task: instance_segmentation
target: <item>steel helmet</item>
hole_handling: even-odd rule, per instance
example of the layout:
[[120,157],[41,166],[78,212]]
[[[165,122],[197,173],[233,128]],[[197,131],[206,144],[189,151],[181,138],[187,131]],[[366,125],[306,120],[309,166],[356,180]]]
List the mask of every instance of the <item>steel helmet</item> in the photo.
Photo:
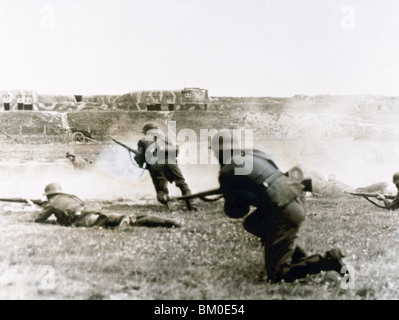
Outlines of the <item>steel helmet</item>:
[[71,156],[75,156],[73,157],[77,156],[73,153],[69,152],[66,153],[66,158],[70,157]]
[[302,181],[304,177],[304,175],[302,169],[298,166],[294,166],[288,171],[288,175],[289,177],[298,181]]
[[394,173],[393,178],[393,182],[394,184],[398,184],[399,182],[399,172],[395,172],[397,173]]
[[328,181],[331,182],[332,182],[336,181],[336,177],[334,173],[333,175],[332,172],[328,177]]
[[159,129],[158,125],[154,122],[150,122],[145,124],[144,125],[142,131],[145,135],[147,132],[148,131],[152,129]]
[[45,191],[44,195],[49,196],[47,195],[62,193],[62,191],[61,186],[57,183],[49,183],[45,188],[44,193]]

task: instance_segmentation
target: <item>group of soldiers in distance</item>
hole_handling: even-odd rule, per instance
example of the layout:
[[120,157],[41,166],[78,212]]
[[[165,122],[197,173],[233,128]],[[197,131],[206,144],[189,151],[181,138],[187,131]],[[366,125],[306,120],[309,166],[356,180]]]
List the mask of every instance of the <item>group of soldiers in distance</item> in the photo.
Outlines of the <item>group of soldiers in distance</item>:
[[[334,271],[340,274],[345,263],[343,261],[344,255],[340,248],[332,248],[324,253],[310,255],[302,248],[296,245],[297,236],[306,214],[305,187],[300,177],[282,172],[269,154],[259,150],[241,150],[241,146],[236,145],[237,140],[229,130],[222,130],[211,138],[211,148],[220,165],[219,178],[220,192],[224,199],[224,212],[228,217],[236,219],[243,218],[243,226],[245,230],[259,238],[262,243],[266,275],[269,282],[276,283],[282,281],[289,282],[323,271]],[[44,222],[54,213],[59,224],[67,226],[92,226],[125,228],[135,226],[180,228],[176,221],[151,215],[119,214],[112,215],[90,208],[84,201],[73,195],[63,193],[60,184],[52,183],[45,186],[45,192],[48,202],[36,218],[35,222]],[[138,141],[135,159],[139,166],[149,171],[159,202],[167,206],[170,202],[168,183],[174,182],[184,196],[190,195],[191,191],[176,161],[168,164],[168,159],[178,156],[178,147],[165,141],[163,150],[157,149],[149,152],[165,152],[163,163],[150,163],[145,155],[160,135],[157,123],[146,123],[143,128],[144,137]],[[248,174],[235,175],[235,170],[243,167],[241,155],[253,162],[252,171]],[[399,192],[392,202],[386,199],[383,194],[378,194],[377,199],[382,201],[387,209],[397,209],[399,205]],[[78,167],[88,165],[72,153],[67,153],[67,157]],[[185,200],[188,211],[198,210],[190,200]],[[393,182],[399,190],[399,173],[394,173]]]

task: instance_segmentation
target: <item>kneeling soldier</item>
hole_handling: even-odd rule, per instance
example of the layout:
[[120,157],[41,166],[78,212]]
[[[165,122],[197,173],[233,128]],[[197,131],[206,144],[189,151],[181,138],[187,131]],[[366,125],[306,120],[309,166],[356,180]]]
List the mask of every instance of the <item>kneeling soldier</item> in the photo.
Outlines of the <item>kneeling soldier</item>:
[[[233,146],[238,142],[237,137],[232,136],[229,130],[223,130],[211,138],[212,149],[220,164],[219,183],[225,200],[224,209],[226,214],[232,218],[241,218],[245,216],[244,227],[247,231],[260,238],[264,246],[265,267],[268,280],[274,283],[283,280],[290,283],[296,279],[305,277],[309,274],[315,274],[324,271],[334,270],[339,273],[344,265],[341,259],[344,257],[340,250],[336,248],[326,252],[323,256],[318,254],[307,256],[295,243],[300,226],[305,218],[306,208],[303,193],[304,186],[301,182],[282,173],[269,155],[258,150],[251,150],[242,155],[240,147]],[[247,162],[252,164],[252,170],[246,174],[236,174],[236,169],[244,168]],[[250,206],[255,206],[256,210],[247,215],[250,211]]]

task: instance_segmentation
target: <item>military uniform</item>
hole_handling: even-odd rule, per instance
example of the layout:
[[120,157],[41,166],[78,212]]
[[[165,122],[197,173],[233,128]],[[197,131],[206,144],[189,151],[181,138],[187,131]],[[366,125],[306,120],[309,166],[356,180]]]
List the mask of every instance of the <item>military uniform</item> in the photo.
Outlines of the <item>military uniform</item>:
[[66,158],[68,158],[72,163],[74,168],[79,170],[86,169],[88,168],[89,164],[89,162],[80,156],[69,152],[66,153]]
[[396,186],[398,190],[398,191],[395,197],[392,201],[387,200],[383,195],[381,195],[376,199],[382,200],[384,204],[385,207],[390,210],[395,210],[399,209],[399,172],[393,174],[393,182]]
[[323,270],[334,270],[339,272],[344,263],[340,260],[343,256],[339,249],[330,250],[324,256],[318,255],[308,256],[295,244],[300,225],[305,220],[306,208],[304,194],[304,186],[297,180],[291,178],[282,173],[268,154],[257,150],[246,153],[247,161],[251,159],[253,166],[252,172],[247,175],[235,175],[235,169],[243,166],[233,155],[231,164],[221,164],[219,179],[221,188],[225,201],[224,209],[226,214],[233,218],[240,218],[246,216],[250,210],[250,205],[258,208],[244,219],[244,228],[249,232],[259,237],[264,245],[265,266],[268,279],[272,282],[277,282],[283,280],[289,282],[307,275],[317,273]]
[[154,216],[138,215],[104,214],[96,210],[91,210],[84,201],[77,197],[77,196],[60,192],[60,187],[59,189],[46,194],[48,198],[48,203],[38,215],[34,222],[45,222],[54,213],[58,223],[64,226],[87,227],[101,226],[102,227],[114,227],[124,225],[129,226],[142,226],[155,227],[159,226],[164,227],[179,227],[179,224],[171,220]]
[[399,209],[399,191],[398,191],[395,197],[392,201],[392,202],[386,199],[383,200],[384,202],[385,207],[390,210],[395,210]]
[[[157,126],[153,125],[154,128],[148,129],[150,130],[143,129],[143,132],[146,133],[146,137],[144,137],[138,141],[138,146],[135,160],[140,167],[148,169],[155,189],[157,194],[157,200],[163,204],[167,204],[170,199],[169,196],[168,183],[173,183],[180,189],[183,196],[191,194],[191,191],[177,163],[178,147],[172,144],[166,139],[161,131],[159,131]],[[195,209],[191,202],[187,199],[186,204],[188,209],[191,210]]]

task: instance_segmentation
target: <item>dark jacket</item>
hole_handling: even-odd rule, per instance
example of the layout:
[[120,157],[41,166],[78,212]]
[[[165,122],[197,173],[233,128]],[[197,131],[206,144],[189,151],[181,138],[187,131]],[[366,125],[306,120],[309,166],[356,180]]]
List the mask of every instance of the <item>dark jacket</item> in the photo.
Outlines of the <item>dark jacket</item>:
[[49,218],[53,213],[57,218],[57,222],[63,225],[71,225],[85,210],[85,205],[84,201],[74,195],[63,193],[58,193],[49,199],[48,203],[39,214],[35,221],[36,222],[43,222]]
[[392,202],[386,199],[384,199],[384,204],[387,209],[391,210],[395,210],[399,209],[399,191],[398,191],[395,197],[392,201]]
[[249,212],[250,206],[254,206],[265,211],[271,206],[283,207],[299,196],[302,196],[304,187],[301,183],[284,175],[268,154],[258,150],[254,150],[250,153],[246,154],[246,161],[252,161],[252,171],[247,175],[235,175],[235,168],[243,167],[246,164],[238,164],[233,156],[230,164],[222,164],[219,176],[220,186],[225,199],[225,211],[228,216],[236,218],[242,217]]
[[173,144],[160,132],[156,132],[150,135],[148,134],[144,137],[139,140],[137,149],[138,153],[134,158],[137,163],[140,167],[144,167],[149,168],[149,166],[156,164],[168,164],[166,163],[176,164],[179,150],[177,146]]

